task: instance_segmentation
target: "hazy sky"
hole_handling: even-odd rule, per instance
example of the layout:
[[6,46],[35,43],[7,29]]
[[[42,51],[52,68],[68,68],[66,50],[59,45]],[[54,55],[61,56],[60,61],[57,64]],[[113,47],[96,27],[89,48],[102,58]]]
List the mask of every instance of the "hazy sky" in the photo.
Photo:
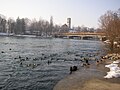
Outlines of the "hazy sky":
[[9,17],[13,17],[15,19],[19,16],[20,18],[24,18],[27,17],[31,19],[35,18],[39,19],[40,17],[46,20],[49,20],[51,15],[52,17],[53,15],[53,19],[54,23],[59,24],[61,25],[66,23],[68,17],[72,18],[72,26],[78,26],[84,25],[90,27],[98,27],[98,20],[100,16],[104,14],[107,10],[118,10],[120,7],[120,0],[0,0],[0,14],[7,16],[7,18]]

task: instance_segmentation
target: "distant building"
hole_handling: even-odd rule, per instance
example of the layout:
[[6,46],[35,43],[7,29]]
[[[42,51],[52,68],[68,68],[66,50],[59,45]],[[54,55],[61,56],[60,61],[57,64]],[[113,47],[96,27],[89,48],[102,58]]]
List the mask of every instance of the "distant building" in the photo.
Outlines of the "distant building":
[[71,28],[71,18],[67,18],[67,23],[70,30]]
[[65,33],[69,32],[69,28],[67,24],[65,24],[61,26],[61,30],[60,31],[61,33]]

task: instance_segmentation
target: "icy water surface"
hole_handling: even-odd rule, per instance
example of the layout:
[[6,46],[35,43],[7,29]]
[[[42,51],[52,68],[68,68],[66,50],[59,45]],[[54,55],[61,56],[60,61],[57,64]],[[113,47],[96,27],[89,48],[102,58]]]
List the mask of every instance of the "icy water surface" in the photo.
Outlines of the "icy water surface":
[[32,38],[4,37],[0,37],[0,90],[52,90],[56,83],[63,78],[69,74],[69,70],[70,66],[76,65],[79,66],[84,57],[91,58],[89,59],[94,60],[95,58],[99,58],[100,55],[104,54],[104,49],[103,51],[104,45],[101,41],[77,40],[63,39],[46,39]]

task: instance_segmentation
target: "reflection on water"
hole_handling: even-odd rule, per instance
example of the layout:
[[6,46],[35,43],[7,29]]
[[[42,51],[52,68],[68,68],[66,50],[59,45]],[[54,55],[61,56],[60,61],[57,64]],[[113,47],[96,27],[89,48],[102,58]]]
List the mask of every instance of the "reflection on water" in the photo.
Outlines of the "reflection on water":
[[104,44],[102,42],[98,41],[80,40],[60,39],[47,39],[29,38],[25,38],[5,37],[0,37],[0,89],[3,90],[17,90],[52,90],[54,86],[59,80],[63,78],[69,74],[69,67],[73,65],[80,65],[81,61],[84,57],[88,57],[92,60],[96,59],[94,58],[99,58],[100,55],[104,54],[103,50],[104,46]]

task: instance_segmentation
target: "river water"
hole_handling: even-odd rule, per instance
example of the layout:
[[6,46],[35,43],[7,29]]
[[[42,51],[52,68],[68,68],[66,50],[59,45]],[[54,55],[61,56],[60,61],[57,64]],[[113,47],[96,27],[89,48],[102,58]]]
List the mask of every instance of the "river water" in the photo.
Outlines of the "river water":
[[69,70],[70,66],[77,65],[79,67],[84,58],[88,58],[92,61],[96,60],[95,59],[95,58],[99,59],[101,55],[105,54],[104,50],[105,46],[101,41],[79,40],[67,39],[46,39],[32,38],[12,37],[0,37],[0,90],[52,90],[55,85],[58,81],[62,79],[70,73]]

